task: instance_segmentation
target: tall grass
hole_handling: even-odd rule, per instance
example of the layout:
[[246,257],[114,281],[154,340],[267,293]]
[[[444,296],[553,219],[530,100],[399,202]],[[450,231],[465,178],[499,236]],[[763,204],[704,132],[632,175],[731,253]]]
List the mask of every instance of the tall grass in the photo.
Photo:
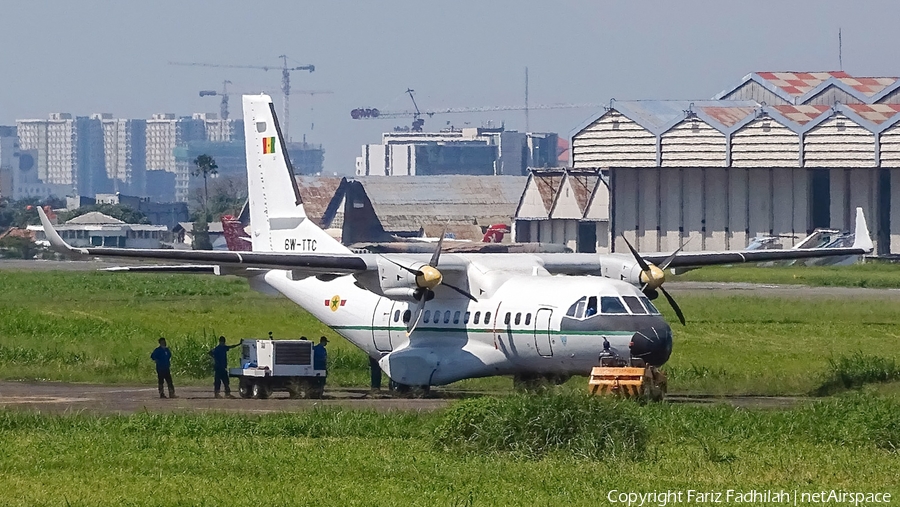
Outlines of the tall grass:
[[836,358],[832,357],[828,359],[828,369],[820,386],[814,390],[814,394],[821,396],[833,394],[842,390],[859,388],[867,384],[888,382],[900,380],[900,368],[894,359],[888,357],[863,354],[860,350],[848,356],[844,355]]
[[507,397],[485,397],[460,401],[447,410],[434,434],[435,444],[441,448],[478,453],[506,453],[533,458],[555,453],[591,459],[616,458],[636,458],[646,449],[649,431],[635,412],[635,405],[579,393],[519,395]]

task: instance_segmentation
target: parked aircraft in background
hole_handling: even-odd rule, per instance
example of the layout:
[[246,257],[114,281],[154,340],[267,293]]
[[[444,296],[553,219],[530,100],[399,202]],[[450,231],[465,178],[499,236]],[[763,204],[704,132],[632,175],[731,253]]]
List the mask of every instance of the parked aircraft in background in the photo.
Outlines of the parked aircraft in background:
[[641,255],[632,248],[628,254],[546,253],[516,254],[442,253],[442,237],[429,254],[399,253],[378,254],[354,253],[307,219],[270,97],[263,95],[243,97],[249,190],[252,251],[194,251],[103,248],[72,248],[61,239],[43,213],[41,218],[48,238],[57,250],[75,255],[199,263],[217,272],[245,276],[254,289],[284,294],[375,359],[394,383],[410,386],[442,385],[468,378],[508,374],[521,382],[588,374],[597,361],[606,339],[619,354],[632,354],[657,367],[669,360],[673,345],[671,328],[651,300],[662,293],[683,324],[686,318],[664,286],[666,268],[703,266],[832,256],[863,255],[873,248],[861,210],[857,210],[855,242],[847,248],[705,252]]

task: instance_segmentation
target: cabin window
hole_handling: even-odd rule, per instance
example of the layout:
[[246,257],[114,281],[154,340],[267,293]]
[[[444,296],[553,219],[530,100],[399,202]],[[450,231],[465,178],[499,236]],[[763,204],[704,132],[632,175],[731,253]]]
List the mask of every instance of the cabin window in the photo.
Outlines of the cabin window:
[[444,318],[443,322],[446,324],[449,323],[451,315],[451,313],[449,310],[444,313]]
[[394,312],[394,316],[393,321],[395,322],[399,322],[400,314],[401,313],[399,309]]
[[512,313],[508,312],[505,314],[504,323],[505,325],[509,325],[511,321],[511,314]]
[[648,298],[644,296],[639,298],[649,313],[657,315],[661,313],[659,311]]
[[634,314],[646,314],[647,312],[641,304],[636,296],[624,296],[623,298],[629,310]]
[[423,323],[428,323],[430,318],[431,312],[430,310],[425,310],[423,317]]
[[411,311],[409,310],[407,310],[403,312],[403,322],[405,323],[409,323],[411,319]]
[[489,311],[485,313],[484,322],[484,324],[489,324],[491,320],[491,312]]
[[515,325],[519,325],[521,321],[522,314],[520,312],[515,315],[515,319],[514,321]]
[[567,316],[571,317],[580,318],[583,311],[584,305],[587,297],[583,297],[571,305],[566,314]]
[[526,315],[524,324],[527,326],[530,325],[531,319],[531,313],[527,313]]
[[587,306],[584,315],[585,317],[589,317],[597,314],[597,296],[590,296],[587,301]]
[[477,311],[474,316],[474,318],[473,323],[477,325],[479,323],[481,312],[479,311]]
[[601,312],[605,314],[626,314],[627,312],[624,305],[618,297],[604,296],[601,299]]
[[466,311],[464,315],[464,324],[468,324],[470,318],[471,312]]
[[456,311],[454,314],[453,318],[453,322],[454,324],[458,324],[460,320],[461,311]]

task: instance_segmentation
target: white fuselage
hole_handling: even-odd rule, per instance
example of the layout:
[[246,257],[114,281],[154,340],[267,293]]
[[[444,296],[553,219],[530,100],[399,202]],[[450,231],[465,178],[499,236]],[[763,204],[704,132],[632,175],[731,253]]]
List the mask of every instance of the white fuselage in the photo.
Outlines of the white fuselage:
[[326,282],[312,278],[292,280],[287,271],[272,270],[263,275],[266,284],[282,293],[372,357],[379,358],[381,366],[394,381],[411,385],[442,385],[466,378],[500,375],[586,375],[596,365],[606,339],[615,353],[628,356],[630,346],[638,337],[642,342],[632,352],[655,359],[651,364],[665,362],[671,350],[671,329],[648,301],[636,312],[624,305],[617,314],[603,314],[598,307],[596,315],[574,314],[576,301],[603,298],[627,298],[647,300],[632,285],[600,277],[582,276],[543,276],[511,275],[491,295],[474,302],[440,286],[433,300],[427,302],[422,319],[409,338],[406,333],[412,304],[382,297],[357,286],[353,276],[345,276]]

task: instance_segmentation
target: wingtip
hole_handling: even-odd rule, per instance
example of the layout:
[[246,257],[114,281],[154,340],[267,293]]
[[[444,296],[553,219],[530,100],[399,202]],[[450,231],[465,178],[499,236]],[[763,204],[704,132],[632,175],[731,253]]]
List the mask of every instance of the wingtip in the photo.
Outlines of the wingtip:
[[856,207],[856,215],[854,235],[854,241],[853,248],[865,250],[868,253],[874,251],[874,245],[870,236],[863,210],[861,207]]

